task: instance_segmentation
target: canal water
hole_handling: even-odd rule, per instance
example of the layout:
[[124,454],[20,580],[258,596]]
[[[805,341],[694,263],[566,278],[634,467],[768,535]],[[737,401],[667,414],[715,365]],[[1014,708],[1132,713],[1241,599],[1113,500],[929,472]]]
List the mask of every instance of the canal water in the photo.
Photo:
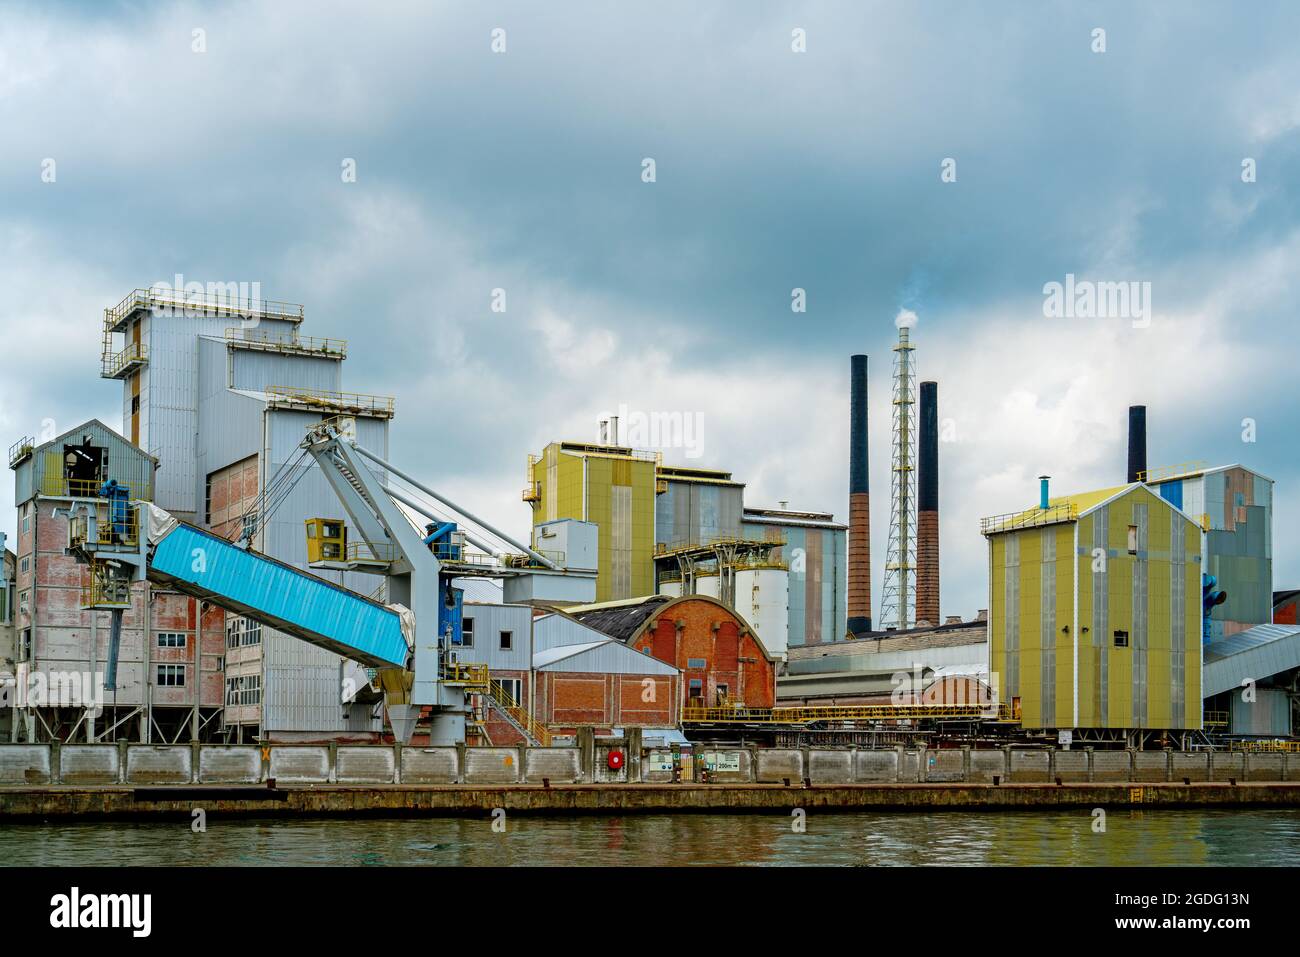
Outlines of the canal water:
[[1076,811],[809,814],[805,820],[781,814],[715,815],[642,815],[619,817],[509,817],[502,821],[450,818],[253,820],[208,818],[206,832],[194,833],[189,822],[140,823],[120,822],[0,825],[0,865],[237,865],[641,866],[710,865],[1020,865],[1131,866],[1300,865],[1300,810],[1109,810],[1100,831],[1092,812]]

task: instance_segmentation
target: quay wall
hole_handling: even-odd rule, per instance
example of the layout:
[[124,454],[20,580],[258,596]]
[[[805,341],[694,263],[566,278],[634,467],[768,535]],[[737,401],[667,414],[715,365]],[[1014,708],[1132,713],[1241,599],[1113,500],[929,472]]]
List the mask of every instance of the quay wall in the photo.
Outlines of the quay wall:
[[203,744],[155,745],[122,742],[99,744],[0,744],[0,787],[221,786],[418,785],[734,784],[797,786],[1004,784],[1300,783],[1300,752],[1236,752],[1110,751],[1007,748],[995,749],[788,749],[697,746],[696,750],[629,747],[626,742],[588,736],[573,747],[415,747],[398,745],[296,744],[246,745]]

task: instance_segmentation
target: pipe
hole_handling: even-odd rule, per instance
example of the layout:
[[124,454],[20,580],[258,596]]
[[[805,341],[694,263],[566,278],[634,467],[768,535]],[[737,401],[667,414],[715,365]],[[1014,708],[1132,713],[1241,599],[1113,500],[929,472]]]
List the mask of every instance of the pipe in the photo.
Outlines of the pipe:
[[869,494],[868,413],[868,355],[853,355],[851,359],[850,458],[850,484],[847,595],[847,633],[851,635],[872,631]]
[[1144,482],[1147,476],[1146,406],[1142,405],[1129,407],[1127,483]]
[[561,571],[560,567],[539,553],[501,532],[490,524],[470,513],[389,463],[375,454],[358,445],[351,445],[353,449],[363,456],[369,459],[458,514],[525,553],[537,561],[554,571]]
[[1040,508],[1046,511],[1049,507],[1049,482],[1050,476],[1046,475],[1039,476],[1040,484]]
[[918,456],[918,489],[916,609],[917,622],[924,620],[935,626],[940,625],[940,580],[939,569],[940,555],[938,517],[938,443],[937,420],[937,382],[921,382],[919,393],[920,430]]

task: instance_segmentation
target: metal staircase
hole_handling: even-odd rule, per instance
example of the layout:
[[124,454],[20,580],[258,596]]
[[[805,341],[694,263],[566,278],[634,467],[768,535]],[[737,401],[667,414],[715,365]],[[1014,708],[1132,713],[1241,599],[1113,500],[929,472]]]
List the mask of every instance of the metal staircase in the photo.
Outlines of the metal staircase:
[[489,692],[487,699],[490,703],[514,729],[520,733],[530,745],[548,747],[552,744],[550,732],[522,707],[516,702],[511,694],[499,680],[491,679],[489,685]]

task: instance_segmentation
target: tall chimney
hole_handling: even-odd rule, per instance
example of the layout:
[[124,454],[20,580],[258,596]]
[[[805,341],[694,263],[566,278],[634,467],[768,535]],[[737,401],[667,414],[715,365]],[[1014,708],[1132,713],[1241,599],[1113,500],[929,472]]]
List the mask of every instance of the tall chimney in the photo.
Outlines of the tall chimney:
[[1127,483],[1145,481],[1147,469],[1146,406],[1130,406],[1129,413]]
[[918,521],[917,540],[916,621],[927,621],[932,625],[940,624],[940,605],[938,479],[937,382],[920,382],[919,399],[919,434],[917,492]]
[[872,630],[868,444],[868,355],[852,355],[851,360],[851,401],[849,537],[848,545],[847,604],[847,630],[850,635]]

